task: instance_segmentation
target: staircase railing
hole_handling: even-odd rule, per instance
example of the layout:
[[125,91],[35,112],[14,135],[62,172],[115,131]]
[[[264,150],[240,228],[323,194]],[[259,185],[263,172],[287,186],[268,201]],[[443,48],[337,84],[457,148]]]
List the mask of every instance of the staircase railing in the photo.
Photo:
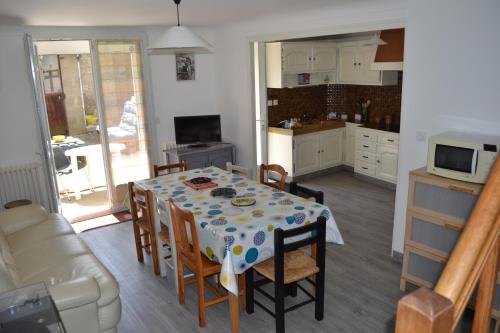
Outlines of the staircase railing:
[[476,286],[478,285],[472,331],[474,333],[485,333],[489,331],[492,305],[495,292],[499,260],[500,210],[500,158],[497,159],[488,180],[465,227],[463,232],[448,260],[439,280],[433,290],[421,288],[405,296],[399,301],[397,310],[396,333],[449,333],[453,332]]

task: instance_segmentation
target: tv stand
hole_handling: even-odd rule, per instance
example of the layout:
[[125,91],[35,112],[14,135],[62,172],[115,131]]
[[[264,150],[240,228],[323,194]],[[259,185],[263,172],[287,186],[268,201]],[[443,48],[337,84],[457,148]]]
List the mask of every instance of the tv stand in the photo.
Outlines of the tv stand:
[[188,148],[205,148],[210,146],[209,144],[205,143],[195,143],[197,144],[192,144],[188,145]]
[[212,144],[201,144],[204,146],[194,145],[189,145],[188,147],[165,150],[167,163],[171,164],[180,162],[182,160],[187,160],[189,169],[203,168],[211,166],[215,166],[225,170],[226,162],[235,163],[235,145],[228,143],[214,143]]

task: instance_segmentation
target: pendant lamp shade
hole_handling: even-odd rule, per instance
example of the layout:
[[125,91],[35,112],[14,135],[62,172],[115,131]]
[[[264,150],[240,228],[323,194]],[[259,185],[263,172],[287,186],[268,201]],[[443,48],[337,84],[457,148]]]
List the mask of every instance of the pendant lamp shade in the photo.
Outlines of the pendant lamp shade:
[[182,0],[174,0],[177,11],[177,25],[168,29],[155,40],[151,44],[150,50],[152,54],[165,54],[188,53],[211,53],[212,46],[202,38],[193,32],[189,28],[180,25],[179,10],[179,5]]
[[157,40],[151,42],[150,50],[152,54],[165,54],[188,53],[212,53],[212,46],[202,38],[193,32],[188,28],[184,26],[174,26],[169,28],[157,38]]

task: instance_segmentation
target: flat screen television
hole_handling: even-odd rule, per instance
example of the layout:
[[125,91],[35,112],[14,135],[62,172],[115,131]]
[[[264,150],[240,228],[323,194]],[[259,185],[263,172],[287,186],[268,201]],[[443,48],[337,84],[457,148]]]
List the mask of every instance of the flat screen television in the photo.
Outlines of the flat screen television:
[[197,145],[221,142],[221,132],[220,115],[206,115],[202,116],[190,116],[174,117],[175,135],[177,144],[182,144]]

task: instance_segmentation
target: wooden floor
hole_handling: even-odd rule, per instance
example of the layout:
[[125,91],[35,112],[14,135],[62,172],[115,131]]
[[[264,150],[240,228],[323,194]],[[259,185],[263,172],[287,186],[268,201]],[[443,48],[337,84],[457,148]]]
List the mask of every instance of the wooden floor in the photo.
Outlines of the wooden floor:
[[[333,174],[315,178],[302,183],[325,192],[325,203],[331,208],[346,245],[327,244],[325,315],[322,322],[315,321],[313,303],[286,315],[286,332],[394,332],[394,320],[397,302],[403,294],[399,290],[400,265],[390,258],[393,221],[395,191],[354,178],[347,170]],[[196,287],[187,287],[186,304],[182,306],[178,304],[172,273],[166,279],[154,276],[150,261],[140,265],[136,259],[131,223],[123,223],[86,232],[80,235],[116,277],[121,287],[122,317],[119,326],[119,332],[228,332],[230,328],[228,303],[223,303],[207,309],[207,326],[200,331],[198,323]],[[274,332],[274,319],[257,307],[254,315],[240,314],[241,332]]]

